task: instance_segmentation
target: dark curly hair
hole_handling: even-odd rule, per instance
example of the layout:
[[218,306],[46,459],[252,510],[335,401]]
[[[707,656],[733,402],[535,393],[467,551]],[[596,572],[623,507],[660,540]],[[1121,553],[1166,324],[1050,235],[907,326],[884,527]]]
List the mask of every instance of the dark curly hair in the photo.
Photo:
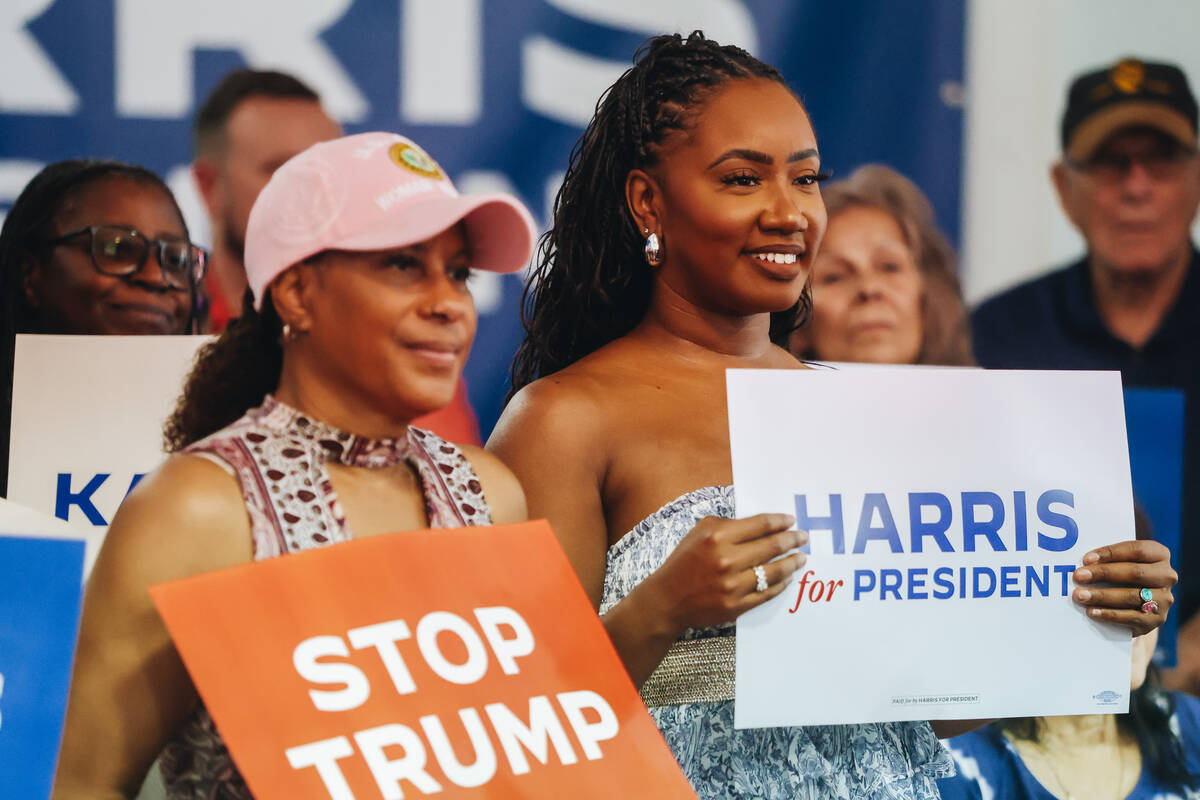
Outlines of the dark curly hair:
[[[654,275],[643,262],[641,235],[625,203],[625,183],[630,170],[651,168],[659,162],[663,142],[670,133],[686,130],[713,91],[731,80],[761,78],[787,86],[779,72],[737,47],[719,45],[696,30],[685,39],[677,34],[652,37],[635,53],[634,64],[600,97],[594,116],[572,150],[566,174],[555,200],[552,227],[540,240],[536,265],[522,300],[522,319],[526,332],[511,369],[512,394],[539,377],[552,374],[632,330],[643,319],[650,301]],[[785,347],[789,334],[806,320],[811,304],[807,288],[794,308],[771,315],[771,340]]]
[[241,315],[231,320],[217,339],[201,348],[172,414],[164,425],[164,444],[167,452],[176,452],[236,421],[249,409],[260,405],[267,393],[274,391],[280,380],[283,356],[282,343],[282,323],[275,310],[268,291],[264,296],[261,312],[254,308],[252,291],[245,292]]
[[82,188],[101,180],[118,178],[156,187],[172,203],[187,236],[186,222],[171,191],[159,176],[141,166],[113,160],[89,159],[71,159],[50,164],[41,170],[23,189],[6,216],[0,234],[0,388],[0,496],[6,495],[13,363],[16,333],[54,333],[62,331],[47,330],[27,300],[24,285],[28,263],[45,255],[45,241],[54,234],[54,223],[67,201]]

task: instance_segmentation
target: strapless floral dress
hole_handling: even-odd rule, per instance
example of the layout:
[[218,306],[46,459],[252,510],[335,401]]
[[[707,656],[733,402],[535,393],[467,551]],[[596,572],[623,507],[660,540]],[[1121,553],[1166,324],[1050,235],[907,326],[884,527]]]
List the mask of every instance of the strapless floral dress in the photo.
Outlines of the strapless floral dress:
[[[736,730],[732,699],[712,702],[674,702],[648,689],[655,676],[643,689],[651,714],[701,800],[739,798],[773,800],[939,800],[936,779],[954,775],[953,761],[927,722],[894,722],[850,725]],[[648,516],[609,549],[600,612],[605,613],[659,566],[697,522],[705,516],[734,517],[733,488],[717,486],[691,491]],[[707,675],[699,676],[705,686],[733,687],[733,623],[719,627],[688,630],[677,644],[695,645],[695,652],[730,654],[706,661]],[[808,677],[814,687],[819,687],[819,673]],[[694,663],[704,657],[686,657]]]

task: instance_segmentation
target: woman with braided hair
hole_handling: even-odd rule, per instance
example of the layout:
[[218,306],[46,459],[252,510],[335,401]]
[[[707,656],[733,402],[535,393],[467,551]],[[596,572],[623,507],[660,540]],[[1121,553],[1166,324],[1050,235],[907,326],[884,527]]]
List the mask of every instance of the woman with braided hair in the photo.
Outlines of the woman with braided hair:
[[[935,779],[953,772],[952,762],[925,721],[736,731],[733,725],[733,622],[741,613],[781,593],[805,558],[795,549],[808,539],[781,513],[734,519],[724,379],[726,368],[803,368],[782,346],[812,305],[805,287],[827,218],[817,183],[823,178],[815,134],[803,106],[776,71],[735,47],[723,46],[696,34],[653,37],[639,52],[634,65],[606,92],[571,158],[526,302],[527,335],[513,368],[513,395],[488,445],[521,479],[532,516],[548,518],[661,730],[701,798],[938,798]],[[1173,578],[1164,548],[1106,547],[1103,559],[1133,561],[1166,604]],[[1161,624],[1162,615],[1128,611],[1112,597],[1094,591],[1097,615],[1143,630]],[[974,725],[941,723],[938,731],[947,736]],[[1122,564],[1093,564],[1097,581]]]

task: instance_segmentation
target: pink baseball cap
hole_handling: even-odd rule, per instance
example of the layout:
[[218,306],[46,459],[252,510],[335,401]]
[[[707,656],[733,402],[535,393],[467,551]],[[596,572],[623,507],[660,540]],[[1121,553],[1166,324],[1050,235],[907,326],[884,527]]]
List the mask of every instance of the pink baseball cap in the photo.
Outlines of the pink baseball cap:
[[518,271],[529,261],[537,235],[531,215],[520,201],[505,193],[461,197],[441,167],[411,140],[394,133],[375,132],[352,135],[314,145],[281,165],[256,199],[249,217],[245,242],[245,267],[257,310],[261,308],[266,288],[279,275],[298,262],[325,250],[371,251],[401,247],[429,239],[462,220],[465,224],[474,268],[503,273]]

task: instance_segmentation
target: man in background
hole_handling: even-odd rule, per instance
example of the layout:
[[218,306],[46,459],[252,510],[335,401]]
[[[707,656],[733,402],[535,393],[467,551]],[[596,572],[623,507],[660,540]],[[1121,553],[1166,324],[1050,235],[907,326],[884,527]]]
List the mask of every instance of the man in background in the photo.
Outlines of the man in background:
[[[1078,77],[1071,86],[1061,126],[1062,159],[1052,167],[1051,176],[1064,212],[1085,240],[1087,252],[1078,262],[1005,292],[981,305],[972,316],[976,358],[985,367],[1120,370],[1125,386],[1181,389],[1185,396],[1185,437],[1181,532],[1180,573],[1176,612],[1182,626],[1191,616],[1196,626],[1182,628],[1178,645],[1181,671],[1195,671],[1179,685],[1194,691],[1200,683],[1200,577],[1200,258],[1189,233],[1200,203],[1200,161],[1197,157],[1197,104],[1184,73],[1174,65],[1128,60]],[[1013,255],[1022,252],[1021,231],[1012,232]]]
[[[244,263],[244,239],[250,211],[256,198],[278,166],[312,145],[342,136],[341,127],[325,111],[316,92],[295,77],[277,71],[237,69],[224,76],[200,107],[193,123],[194,162],[191,170],[210,217],[212,248],[205,282],[207,331],[219,333],[231,318],[239,315],[247,285]],[[451,442],[480,444],[478,423],[467,398],[465,381],[460,380],[455,398],[448,407],[414,421],[418,427],[428,428]]]
[[211,223],[212,245],[206,285],[208,297],[208,329],[219,333],[231,317],[239,315],[246,284],[243,255],[245,231],[251,207],[259,192],[280,165],[311,145],[341,136],[341,128],[322,108],[319,96],[299,79],[281,72],[238,69],[225,76],[198,109],[193,126],[193,177],[206,206]]

